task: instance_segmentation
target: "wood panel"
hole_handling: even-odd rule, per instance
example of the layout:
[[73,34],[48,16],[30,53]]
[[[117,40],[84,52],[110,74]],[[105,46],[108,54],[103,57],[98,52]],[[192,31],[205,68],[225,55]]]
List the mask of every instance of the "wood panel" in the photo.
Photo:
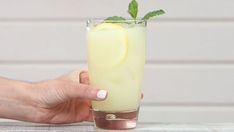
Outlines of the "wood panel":
[[[203,62],[210,61],[216,62],[219,61],[234,61],[234,40],[233,36],[234,32],[234,23],[230,22],[173,22],[175,23],[167,22],[152,22],[148,24],[147,41],[147,51],[146,53],[148,61],[201,61]],[[0,54],[0,61],[84,61],[86,60],[86,43],[85,39],[86,35],[85,21],[74,21],[70,22],[57,21],[44,22],[0,22]]]
[[[30,0],[0,0],[0,18],[5,19],[23,19],[21,18],[32,19],[44,18],[51,19],[61,19],[66,18],[70,19],[85,18],[101,17],[105,17],[113,15],[121,15],[126,16],[127,14],[126,12],[128,4],[130,0],[100,0],[98,1],[88,0]],[[143,0],[139,0],[140,10],[139,16],[143,16],[143,14],[150,10],[157,8],[161,8],[166,10],[167,14],[163,18],[180,18],[187,19],[189,18],[194,19],[194,18],[201,19],[199,18],[206,19],[233,19],[234,15],[233,14],[234,10],[233,6],[234,2],[233,0],[197,0],[173,0],[175,1],[167,0],[149,0],[145,1]]]
[[[161,105],[202,105],[204,106],[209,105],[213,106],[214,105],[234,105],[234,98],[233,93],[234,83],[233,79],[234,71],[234,65],[192,65],[160,64],[158,65],[146,65],[145,73],[145,77],[143,89],[145,96],[143,100],[144,104]],[[30,81],[36,81],[55,78],[74,69],[85,67],[85,65],[73,64],[64,65],[60,64],[55,65],[49,64],[51,65],[43,64],[45,65],[33,64],[26,65],[20,64],[16,65],[0,65],[0,75],[11,78]]]
[[[234,108],[234,100],[233,93],[234,83],[233,79],[234,73],[234,9],[234,0],[177,0],[173,1],[169,0],[138,0],[140,7],[139,17],[149,10],[157,8],[161,8],[166,10],[167,14],[148,23],[147,44],[147,64],[145,69],[144,90],[144,97],[141,110],[140,121],[147,122],[233,122]],[[103,18],[108,16],[117,15],[127,16],[126,10],[129,0],[101,0],[97,1],[89,0],[6,0],[0,0],[0,76],[29,81],[37,81],[54,78],[66,73],[74,69],[86,67],[85,22],[88,18]]]
[[[157,124],[164,123],[214,123],[233,122],[234,120],[234,107],[224,107],[226,106],[221,107],[213,106],[214,107],[198,106],[193,106],[189,107],[183,106],[148,106],[142,105],[140,110],[139,117],[139,122],[144,123],[159,123]],[[0,123],[3,122],[15,122],[15,120],[1,119],[0,118]]]
[[214,106],[210,107],[204,106],[198,107],[200,106],[192,106],[188,107],[184,106],[142,106],[141,113],[140,111],[139,117],[139,121],[142,122],[148,122],[167,123],[216,123],[233,122],[234,120],[234,108],[233,106],[227,107],[220,107]]
[[57,22],[51,21],[53,22],[40,22],[36,23],[32,22],[24,22],[20,23],[14,22],[4,22],[0,24],[0,44],[1,46],[0,51],[1,53],[0,60],[7,61],[31,61],[29,60],[36,61],[52,61],[63,60],[67,61],[72,60],[84,60],[86,54],[85,49],[86,51],[85,42],[85,35],[86,30],[85,23],[74,22],[68,23],[61,22]]

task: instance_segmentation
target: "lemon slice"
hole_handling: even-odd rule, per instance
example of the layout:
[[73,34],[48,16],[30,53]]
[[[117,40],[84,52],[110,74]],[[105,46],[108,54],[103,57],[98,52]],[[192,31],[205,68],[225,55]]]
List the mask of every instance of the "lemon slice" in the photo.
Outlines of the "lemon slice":
[[117,24],[109,23],[100,23],[102,24],[98,24],[95,28],[94,26],[93,30],[96,31],[102,30],[107,29],[105,30],[111,29],[115,29],[125,31],[125,29],[121,26]]
[[89,57],[89,61],[90,65],[100,69],[104,69],[111,68],[118,65],[123,63],[125,60],[127,56],[128,50],[128,38],[127,31],[121,26],[117,24],[109,23],[103,23],[98,25],[92,29],[88,32],[88,43]]

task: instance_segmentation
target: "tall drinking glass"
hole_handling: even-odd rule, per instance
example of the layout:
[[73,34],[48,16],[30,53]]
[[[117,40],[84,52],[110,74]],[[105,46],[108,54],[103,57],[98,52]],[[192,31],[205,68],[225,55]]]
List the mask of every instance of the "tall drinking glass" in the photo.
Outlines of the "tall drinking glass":
[[87,21],[87,39],[88,59],[89,77],[91,85],[99,87],[108,91],[108,95],[105,101],[93,101],[92,104],[93,112],[93,116],[95,123],[96,127],[104,129],[110,129],[114,130],[123,129],[128,129],[135,128],[137,121],[140,104],[144,65],[145,61],[146,30],[146,21],[140,20],[109,21],[94,19]]

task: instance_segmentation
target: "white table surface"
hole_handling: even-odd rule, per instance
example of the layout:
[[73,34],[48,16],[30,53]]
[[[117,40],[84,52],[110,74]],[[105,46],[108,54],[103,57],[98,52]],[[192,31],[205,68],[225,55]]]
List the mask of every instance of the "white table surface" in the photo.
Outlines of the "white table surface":
[[[139,123],[136,129],[130,130],[128,131],[143,131],[164,132],[234,132],[234,123],[213,123],[215,124],[209,123],[184,124],[172,123]],[[89,131],[87,132],[100,131],[108,131],[106,130],[98,130],[94,128],[93,123],[87,123],[89,122],[72,124],[62,125],[57,125],[37,124],[22,122],[12,121],[6,122],[8,121],[2,121],[4,122],[0,122],[0,132],[10,131],[25,132],[56,132],[69,131],[82,132]]]

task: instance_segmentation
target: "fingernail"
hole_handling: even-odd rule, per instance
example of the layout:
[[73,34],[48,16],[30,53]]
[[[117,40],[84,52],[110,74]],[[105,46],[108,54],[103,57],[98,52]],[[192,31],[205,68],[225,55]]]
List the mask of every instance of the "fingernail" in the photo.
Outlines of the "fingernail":
[[107,94],[107,91],[105,90],[99,90],[97,94],[97,97],[100,99],[105,99]]

